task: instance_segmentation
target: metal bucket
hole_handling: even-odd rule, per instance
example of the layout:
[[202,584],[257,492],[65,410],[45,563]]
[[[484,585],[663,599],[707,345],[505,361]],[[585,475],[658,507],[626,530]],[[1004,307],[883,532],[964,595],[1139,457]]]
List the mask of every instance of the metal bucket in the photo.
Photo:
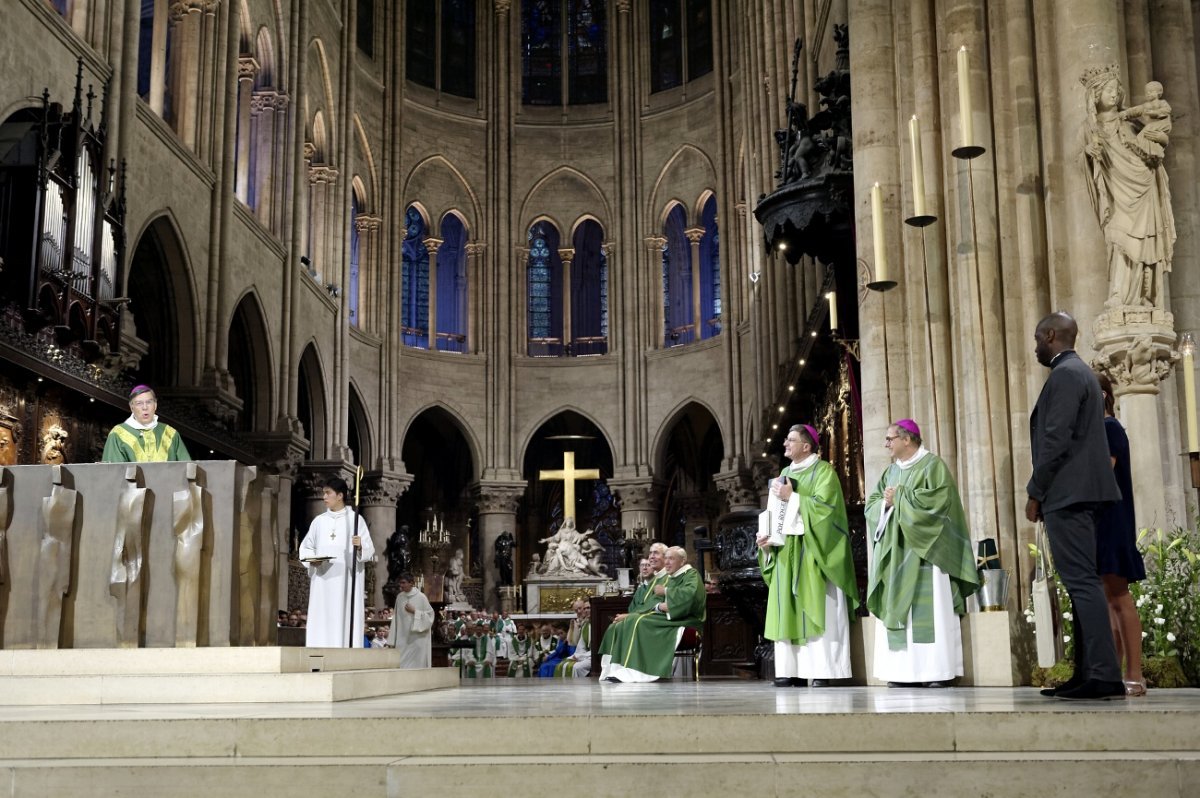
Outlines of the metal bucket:
[[1010,576],[1006,570],[998,569],[985,569],[978,572],[982,581],[981,587],[976,597],[980,612],[997,611],[1003,611],[1007,609],[1007,602],[1009,590]]

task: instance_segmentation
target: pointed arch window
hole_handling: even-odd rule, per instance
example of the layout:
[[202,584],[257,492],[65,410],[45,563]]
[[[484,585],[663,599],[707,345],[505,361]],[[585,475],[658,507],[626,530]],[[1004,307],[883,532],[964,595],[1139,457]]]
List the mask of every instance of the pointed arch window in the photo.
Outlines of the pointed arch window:
[[721,333],[722,302],[721,283],[719,233],[717,221],[717,204],[715,196],[710,196],[702,208],[701,223],[704,233],[699,243],[699,261],[698,268],[700,284],[701,324],[701,338],[706,339]]
[[355,192],[351,192],[349,242],[349,284],[347,288],[347,302],[348,324],[353,327],[359,327],[361,322],[359,310],[360,302],[361,237],[358,224],[361,207]]
[[456,214],[446,214],[441,223],[442,244],[438,248],[436,264],[437,302],[436,322],[437,326],[437,349],[441,351],[467,352],[468,312],[468,233],[461,219]]
[[531,356],[557,356],[563,354],[562,325],[562,265],[558,249],[559,235],[557,228],[546,222],[538,222],[530,228],[528,235],[529,253],[527,268],[528,300],[528,351]]
[[665,325],[664,334],[664,345],[668,347],[690,343],[695,339],[695,329],[692,298],[693,285],[689,242],[686,229],[686,216],[682,206],[676,203],[668,214],[664,224],[663,235],[666,241],[662,253],[663,304]]
[[571,285],[571,334],[569,344],[570,353],[578,356],[602,354],[607,352],[608,321],[607,282],[608,267],[601,226],[593,220],[586,220],[577,229],[573,239],[574,251],[570,269]]
[[406,213],[406,235],[402,246],[401,309],[402,342],[408,346],[428,348],[429,344],[428,310],[429,306],[429,253],[425,243],[427,236],[427,227],[419,210],[415,207],[409,207]]
[[452,95],[474,99],[476,91],[476,0],[406,0],[406,78],[412,82]]
[[674,88],[711,72],[713,67],[711,0],[649,0],[650,62],[651,93]]
[[524,104],[553,106],[565,104],[574,105],[607,102],[607,0],[525,0],[522,7],[522,63],[523,74],[522,95]]

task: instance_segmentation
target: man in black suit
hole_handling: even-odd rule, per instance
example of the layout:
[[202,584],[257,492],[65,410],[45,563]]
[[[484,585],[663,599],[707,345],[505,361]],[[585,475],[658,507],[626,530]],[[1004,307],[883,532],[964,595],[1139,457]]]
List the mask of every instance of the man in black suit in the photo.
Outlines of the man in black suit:
[[1121,499],[1113,473],[1103,422],[1103,398],[1096,376],[1073,350],[1078,330],[1074,318],[1061,311],[1041,319],[1035,333],[1037,361],[1051,370],[1030,418],[1033,472],[1027,486],[1028,500],[1025,514],[1030,522],[1044,520],[1054,565],[1072,601],[1075,668],[1072,678],[1056,690],[1042,690],[1044,695],[1067,699],[1099,699],[1124,698],[1125,690],[1115,650],[1105,598],[1096,568],[1094,512],[1103,504]]

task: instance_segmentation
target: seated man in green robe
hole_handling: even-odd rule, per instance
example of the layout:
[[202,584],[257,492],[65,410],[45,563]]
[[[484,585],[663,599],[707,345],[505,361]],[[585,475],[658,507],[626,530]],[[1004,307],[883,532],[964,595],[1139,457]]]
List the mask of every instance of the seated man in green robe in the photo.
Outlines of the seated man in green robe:
[[605,634],[609,652],[601,655],[602,681],[649,682],[672,675],[675,651],[686,627],[702,629],[706,615],[706,592],[698,572],[688,564],[686,551],[678,546],[667,549],[665,560],[666,580],[661,597],[656,596],[649,609],[630,615],[621,622],[608,627],[613,634],[611,639]]
[[874,642],[873,675],[891,686],[943,687],[964,672],[959,616],[965,611],[965,599],[980,588],[966,516],[952,474],[944,461],[924,448],[917,423],[904,418],[890,426],[884,442],[894,461],[884,472],[866,504],[867,531],[873,542],[868,581],[867,607],[879,619]]
[[102,455],[102,462],[148,462],[187,461],[192,459],[176,429],[159,421],[156,414],[157,400],[153,389],[146,385],[138,385],[132,389],[129,401],[131,416],[110,431]]

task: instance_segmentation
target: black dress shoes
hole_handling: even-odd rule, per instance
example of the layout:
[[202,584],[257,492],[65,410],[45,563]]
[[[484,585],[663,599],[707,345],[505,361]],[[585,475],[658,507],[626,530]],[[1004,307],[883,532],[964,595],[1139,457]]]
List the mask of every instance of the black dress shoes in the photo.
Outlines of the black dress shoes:
[[815,678],[811,680],[811,687],[816,688],[822,688],[830,686],[830,679],[819,679]]
[[1094,679],[1088,679],[1077,686],[1068,690],[1060,689],[1054,694],[1055,698],[1066,700],[1123,700],[1126,695],[1124,683],[1120,681],[1102,681]]
[[932,681],[923,683],[923,687],[928,688],[948,688],[952,686],[952,680],[943,680],[939,681]]
[[789,680],[790,685],[793,687],[803,687],[807,686],[807,680],[803,678],[795,677],[791,677]]
[[791,687],[791,679],[784,677],[774,678],[774,687]]
[[1040,690],[1040,694],[1045,697],[1056,697],[1058,693],[1072,690],[1080,686],[1085,680],[1081,678],[1077,678],[1073,676],[1062,684],[1057,687],[1045,688]]

